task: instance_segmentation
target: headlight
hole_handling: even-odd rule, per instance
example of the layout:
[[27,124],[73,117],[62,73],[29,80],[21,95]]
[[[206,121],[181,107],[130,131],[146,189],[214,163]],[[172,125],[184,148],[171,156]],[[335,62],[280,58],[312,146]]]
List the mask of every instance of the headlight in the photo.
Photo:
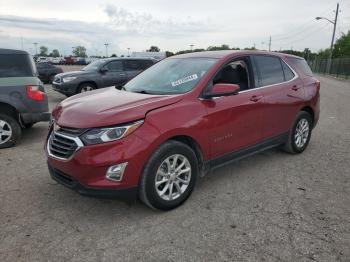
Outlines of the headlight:
[[63,82],[69,82],[74,80],[78,77],[74,77],[73,76],[69,77],[63,77],[62,81],[63,79]]
[[104,128],[95,128],[90,130],[82,135],[81,138],[84,143],[89,145],[94,144],[99,144],[103,143],[117,140],[127,136],[132,133],[138,128],[141,126],[144,121],[140,120],[132,123],[121,126],[112,127]]

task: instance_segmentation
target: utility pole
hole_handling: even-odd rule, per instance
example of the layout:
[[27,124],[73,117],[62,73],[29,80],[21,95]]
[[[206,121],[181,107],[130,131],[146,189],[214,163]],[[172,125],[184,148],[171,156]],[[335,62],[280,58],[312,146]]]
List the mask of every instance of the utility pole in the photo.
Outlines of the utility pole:
[[38,53],[37,51],[37,47],[38,43],[36,42],[35,42],[33,44],[35,48],[35,55],[39,54]]
[[327,68],[326,70],[328,74],[330,73],[331,63],[333,52],[333,48],[335,36],[336,29],[338,17],[339,9],[339,3],[337,3],[337,5],[335,13],[335,19],[333,21],[325,17],[316,17],[316,20],[320,20],[322,19],[326,20],[331,23],[333,24],[333,31],[331,44],[330,48],[330,52],[329,57],[327,63]]
[[271,50],[271,35],[269,38],[269,53]]
[[327,68],[327,72],[328,74],[330,73],[332,58],[333,52],[333,48],[335,35],[337,23],[339,8],[339,3],[337,3],[336,11],[335,15],[335,19],[333,25],[334,25],[333,30],[332,39],[331,43],[329,59]]
[[110,44],[106,43],[103,45],[105,45],[106,51],[106,57],[108,57],[108,45]]

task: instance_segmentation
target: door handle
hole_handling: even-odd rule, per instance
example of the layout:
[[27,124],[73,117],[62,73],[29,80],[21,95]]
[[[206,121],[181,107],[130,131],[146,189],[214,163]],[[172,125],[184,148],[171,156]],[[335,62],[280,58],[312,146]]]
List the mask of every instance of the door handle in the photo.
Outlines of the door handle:
[[126,76],[126,74],[125,73],[121,73],[118,75],[122,76]]
[[297,91],[302,87],[295,85],[292,87],[292,90]]
[[250,100],[250,101],[257,102],[263,98],[263,96],[259,96],[255,95],[251,97]]

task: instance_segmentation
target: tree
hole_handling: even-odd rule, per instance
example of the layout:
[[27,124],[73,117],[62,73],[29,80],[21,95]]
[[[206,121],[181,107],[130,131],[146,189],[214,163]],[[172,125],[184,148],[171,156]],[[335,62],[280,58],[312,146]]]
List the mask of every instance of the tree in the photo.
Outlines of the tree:
[[160,49],[156,46],[151,46],[149,50],[146,51],[148,52],[160,52]]
[[165,51],[166,55],[166,57],[169,57],[174,55],[174,53],[170,51]]
[[57,49],[53,49],[51,53],[50,54],[51,57],[60,57],[60,54],[58,50]]
[[230,49],[229,45],[224,44],[220,46],[210,46],[206,49],[209,51],[225,50],[230,50]]
[[337,40],[334,46],[333,54],[333,58],[348,57],[350,57],[350,31],[347,32],[349,33],[345,34],[343,33],[341,37]]
[[116,54],[112,54],[111,57],[117,57],[117,55]]
[[49,49],[45,46],[40,46],[39,51],[40,49],[40,51],[39,55],[42,56],[47,56],[48,50]]
[[77,46],[73,48],[73,54],[78,57],[87,57],[86,52],[86,48],[83,46]]

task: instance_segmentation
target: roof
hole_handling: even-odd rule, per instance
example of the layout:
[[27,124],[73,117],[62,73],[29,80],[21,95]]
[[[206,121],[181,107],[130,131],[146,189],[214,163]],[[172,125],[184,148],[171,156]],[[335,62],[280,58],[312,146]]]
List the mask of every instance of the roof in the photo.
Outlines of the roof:
[[101,60],[105,61],[120,60],[155,60],[151,57],[112,57],[108,58],[103,58],[99,60]]
[[214,58],[218,59],[231,57],[235,55],[252,55],[256,54],[267,55],[273,55],[281,57],[291,57],[298,58],[302,58],[297,56],[276,52],[261,51],[253,50],[221,50],[219,51],[211,51],[195,52],[189,53],[173,56],[175,58]]
[[29,54],[27,52],[22,50],[8,49],[4,49],[0,48],[0,54],[17,54],[15,55],[22,54],[27,54],[25,55]]

